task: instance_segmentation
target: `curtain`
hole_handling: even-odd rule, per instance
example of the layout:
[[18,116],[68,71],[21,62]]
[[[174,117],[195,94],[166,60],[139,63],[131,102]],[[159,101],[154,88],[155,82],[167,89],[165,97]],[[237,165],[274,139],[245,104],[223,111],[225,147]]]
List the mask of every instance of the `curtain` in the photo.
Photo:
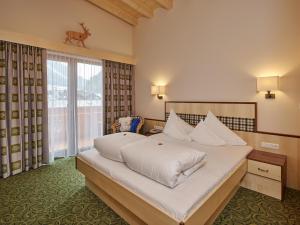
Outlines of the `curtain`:
[[102,120],[103,122],[102,103],[103,80],[102,71],[102,63],[101,61],[72,56],[54,52],[48,52],[47,57],[48,89],[48,106],[49,136],[50,162],[55,158],[73,156],[81,151],[92,148],[94,138],[102,136],[103,131]]
[[46,84],[46,72],[44,69],[46,57],[44,49],[2,41],[0,41],[0,176],[4,178],[33,168],[34,169],[39,167],[44,163],[48,163],[47,132],[47,105],[45,96]]
[[79,151],[90,149],[94,144],[94,139],[98,137],[103,135],[103,101],[102,97],[103,93],[103,77],[102,62],[98,61],[84,60],[82,59],[77,62],[77,129],[78,147]]
[[134,101],[134,66],[132,65],[116,62],[106,60],[104,63],[105,89],[105,104],[104,111],[105,109],[104,118],[105,129],[104,131],[106,135],[112,133],[111,126],[118,118],[128,116],[133,116],[135,108]]
[[47,85],[48,89],[48,106],[49,146],[50,162],[53,162],[55,157],[64,157],[69,155],[68,149],[75,151],[75,144],[73,142],[75,135],[75,122],[74,124],[75,116],[74,105],[74,101],[69,101],[69,99],[75,99],[75,89],[70,89],[70,85],[74,87],[75,80],[70,78],[74,78],[74,74],[76,71],[74,59],[58,54],[47,52],[47,73],[48,81]]

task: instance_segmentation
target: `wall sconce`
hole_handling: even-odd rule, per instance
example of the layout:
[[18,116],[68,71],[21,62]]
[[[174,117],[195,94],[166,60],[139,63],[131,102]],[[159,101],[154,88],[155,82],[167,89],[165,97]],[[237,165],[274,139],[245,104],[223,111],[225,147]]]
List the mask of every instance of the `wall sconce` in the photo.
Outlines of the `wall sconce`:
[[151,86],[151,95],[157,95],[157,98],[161,100],[162,98],[163,100],[163,95],[165,95],[165,86],[153,86],[155,85]]
[[266,95],[265,93],[265,98],[268,99],[275,99],[275,93],[271,93],[271,91],[273,91],[278,90],[279,86],[279,77],[277,76],[273,76],[271,77],[257,77],[257,91],[267,91]]

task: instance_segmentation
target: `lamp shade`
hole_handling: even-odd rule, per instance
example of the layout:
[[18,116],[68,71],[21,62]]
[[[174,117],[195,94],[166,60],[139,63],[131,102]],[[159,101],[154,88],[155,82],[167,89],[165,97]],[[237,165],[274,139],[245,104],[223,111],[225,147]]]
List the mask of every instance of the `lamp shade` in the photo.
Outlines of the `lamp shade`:
[[278,90],[279,86],[279,77],[277,76],[274,76],[270,77],[257,77],[257,91],[271,91]]
[[159,87],[157,86],[153,86],[155,85],[151,86],[151,95],[155,95],[159,94]]
[[165,86],[153,86],[155,85],[151,86],[151,95],[164,95],[165,93]]
[[158,86],[159,90],[159,95],[165,95],[165,91],[166,93],[165,88],[166,90],[165,86]]

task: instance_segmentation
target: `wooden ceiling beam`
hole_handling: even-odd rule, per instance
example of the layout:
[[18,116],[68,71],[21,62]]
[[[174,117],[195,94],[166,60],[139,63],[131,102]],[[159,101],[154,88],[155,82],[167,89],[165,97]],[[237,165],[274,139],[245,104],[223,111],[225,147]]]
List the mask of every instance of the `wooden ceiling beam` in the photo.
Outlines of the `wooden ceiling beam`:
[[153,16],[153,10],[146,6],[142,1],[138,0],[121,0],[122,2],[126,4],[133,9],[143,16],[144,16],[148,18],[154,17]]
[[119,18],[128,23],[134,26],[136,26],[138,22],[138,18],[128,13],[124,10],[115,4],[114,3],[113,1],[109,0],[87,0],[87,1],[104,10]]
[[113,15],[134,26],[136,26],[138,22],[138,18],[143,16],[149,18],[153,17],[155,9],[160,7],[166,9],[171,9],[173,5],[173,0],[85,0],[88,2],[103,10],[104,10]]
[[173,0],[155,0],[160,6],[166,9],[171,9],[173,5]]

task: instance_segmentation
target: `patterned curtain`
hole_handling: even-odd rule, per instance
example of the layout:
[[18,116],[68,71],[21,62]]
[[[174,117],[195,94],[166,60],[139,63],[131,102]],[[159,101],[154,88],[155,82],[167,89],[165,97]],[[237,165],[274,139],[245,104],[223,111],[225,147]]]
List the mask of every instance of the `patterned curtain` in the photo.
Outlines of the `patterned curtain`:
[[0,42],[0,177],[4,178],[33,168],[37,168],[48,161],[47,134],[47,105],[45,100],[47,96],[46,91],[46,73],[44,68],[46,60],[45,54],[45,50],[39,48],[1,41]]
[[108,134],[112,133],[111,125],[120,117],[130,116],[134,114],[134,66],[132,65],[121,63],[109,61],[104,61],[105,96],[104,121],[104,133]]

